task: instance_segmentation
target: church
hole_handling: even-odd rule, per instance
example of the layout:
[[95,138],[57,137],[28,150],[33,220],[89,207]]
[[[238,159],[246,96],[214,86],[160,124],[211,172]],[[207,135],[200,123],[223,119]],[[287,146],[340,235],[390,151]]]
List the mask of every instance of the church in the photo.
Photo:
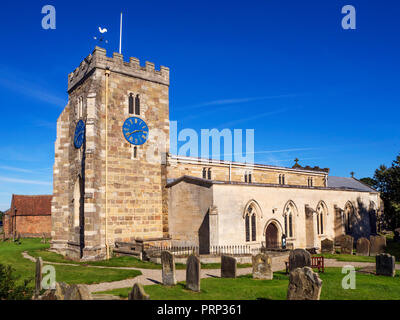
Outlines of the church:
[[[68,77],[68,103],[58,118],[53,181],[51,249],[72,259],[84,261],[107,259],[116,242],[131,242],[140,241],[148,246],[172,245],[177,246],[198,246],[201,253],[208,253],[210,247],[228,245],[245,245],[255,248],[276,248],[280,246],[283,234],[292,248],[320,248],[321,240],[326,239],[336,240],[344,234],[351,234],[356,238],[376,233],[376,218],[381,209],[379,193],[355,179],[329,176],[329,168],[303,167],[296,162],[292,168],[227,161],[217,161],[169,154],[170,123],[169,116],[169,68],[162,66],[156,71],[154,63],[146,62],[143,67],[137,58],[131,58],[127,63],[121,54],[115,53],[109,58],[104,49],[97,47]],[[161,161],[149,161],[149,154],[155,154]]]

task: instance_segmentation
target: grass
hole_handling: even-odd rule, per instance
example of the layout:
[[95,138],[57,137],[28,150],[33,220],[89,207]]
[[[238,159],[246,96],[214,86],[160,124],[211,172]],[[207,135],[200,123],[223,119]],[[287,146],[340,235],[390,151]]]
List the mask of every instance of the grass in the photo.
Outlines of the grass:
[[[251,275],[242,276],[236,279],[231,279],[209,278],[201,280],[201,293],[192,292],[185,289],[185,282],[180,282],[177,286],[171,287],[165,287],[161,285],[152,285],[143,287],[152,300],[254,300],[258,299],[271,300],[285,300],[289,281],[288,276],[281,272],[274,272],[274,280],[254,280]],[[325,272],[320,274],[323,284],[321,295],[321,300],[400,300],[400,276],[398,275],[394,278],[360,273],[356,273],[356,290],[344,290],[341,285],[342,280],[345,275],[341,273],[341,268],[327,268]],[[131,288],[125,288],[109,291],[104,293],[116,295],[126,299]]]
[[[69,284],[88,284],[115,281],[136,277],[142,273],[136,270],[127,270],[109,269],[91,268],[77,265],[76,267],[70,266],[54,265],[56,272],[56,281],[61,282],[65,282]],[[42,244],[40,239],[21,239],[21,244],[17,244],[12,242],[0,242],[0,263],[6,265],[11,265],[16,271],[16,275],[22,276],[22,279],[29,278],[33,278],[35,274],[35,264],[32,262],[22,257],[22,251],[35,252],[48,252],[44,250],[49,247],[49,244]],[[52,261],[56,263],[60,261]]]
[[[29,254],[34,257],[41,257],[45,261],[61,263],[67,263],[81,265],[99,266],[116,267],[130,267],[144,269],[161,269],[162,265],[151,262],[143,261],[139,259],[132,257],[125,256],[117,257],[112,257],[111,259],[104,261],[82,262],[78,262],[65,259],[62,255],[52,252],[42,248],[31,250],[27,250]],[[207,264],[202,264],[201,267],[203,269],[220,269],[220,263],[209,263]],[[186,269],[186,264],[176,263],[176,269],[181,270]],[[250,264],[238,264],[237,267],[240,268],[247,268],[253,266]]]

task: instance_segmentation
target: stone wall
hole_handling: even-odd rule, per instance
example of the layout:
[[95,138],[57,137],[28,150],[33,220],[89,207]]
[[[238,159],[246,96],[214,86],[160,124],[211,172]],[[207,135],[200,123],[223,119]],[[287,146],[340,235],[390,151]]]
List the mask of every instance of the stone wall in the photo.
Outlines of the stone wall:
[[46,237],[49,237],[51,233],[51,215],[40,215],[32,216],[26,215],[18,216],[12,216],[12,218],[8,214],[3,222],[5,236],[11,237],[15,231],[21,235],[21,237],[42,237],[44,233]]

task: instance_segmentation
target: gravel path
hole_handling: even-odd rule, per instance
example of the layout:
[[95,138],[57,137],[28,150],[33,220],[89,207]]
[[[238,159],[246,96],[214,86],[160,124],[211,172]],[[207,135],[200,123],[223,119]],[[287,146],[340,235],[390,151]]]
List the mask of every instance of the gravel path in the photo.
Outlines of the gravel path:
[[[162,280],[162,271],[159,269],[144,269],[129,267],[116,267],[94,266],[86,266],[90,268],[117,269],[132,270],[139,270],[143,274],[135,278],[89,285],[88,286],[91,293],[112,290],[122,288],[131,287],[137,282],[143,285],[159,284]],[[347,265],[351,265],[355,267],[375,267],[375,263],[361,262],[349,262],[339,261],[332,259],[325,259],[325,267],[342,267]],[[287,260],[287,255],[272,258],[272,269],[274,272],[286,269],[284,261]],[[220,269],[201,269],[201,278],[220,277]],[[178,282],[185,281],[186,275],[186,270],[176,270],[176,278]],[[238,268],[237,271],[238,275],[244,275],[252,273],[252,268]],[[64,265],[78,267],[83,265],[50,262],[44,261],[45,264]],[[35,262],[35,258],[30,256],[27,252],[22,252],[23,257],[31,261]],[[396,264],[396,269],[400,271],[400,265]]]

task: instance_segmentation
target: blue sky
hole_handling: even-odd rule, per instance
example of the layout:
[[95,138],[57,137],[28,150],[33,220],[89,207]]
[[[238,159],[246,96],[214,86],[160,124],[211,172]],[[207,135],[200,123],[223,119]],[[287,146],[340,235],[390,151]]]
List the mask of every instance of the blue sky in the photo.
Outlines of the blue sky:
[[[226,128],[255,129],[255,159],[257,163],[291,166],[297,156],[303,165],[317,165],[331,168],[331,175],[347,176],[354,170],[357,178],[371,176],[380,163],[389,165],[399,152],[399,107],[400,5],[395,1],[310,1],[306,0],[254,1],[59,1],[49,0],[2,3],[0,18],[1,49],[0,54],[0,138],[0,210],[8,208],[12,194],[39,194],[52,192],[52,172],[57,119],[67,101],[67,75],[94,49],[98,26],[107,27],[108,54],[118,50],[120,10],[124,11],[123,53],[127,61],[132,56],[171,68],[170,119],[178,121],[178,129]],[[341,8],[348,3],[355,6],[357,14],[357,30],[343,30],[341,26]],[[43,30],[41,8],[47,4],[54,5],[57,11],[57,30]]]

